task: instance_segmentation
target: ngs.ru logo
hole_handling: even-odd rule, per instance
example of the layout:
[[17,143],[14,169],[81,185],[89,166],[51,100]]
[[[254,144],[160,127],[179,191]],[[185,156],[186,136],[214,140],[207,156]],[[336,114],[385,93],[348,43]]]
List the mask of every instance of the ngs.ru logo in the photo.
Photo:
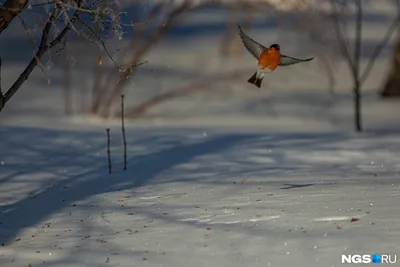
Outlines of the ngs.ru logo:
[[342,255],[341,257],[342,263],[377,263],[375,264],[384,263],[388,263],[395,264],[397,261],[397,257],[396,255],[382,254],[365,254],[363,255],[355,254],[353,255]]

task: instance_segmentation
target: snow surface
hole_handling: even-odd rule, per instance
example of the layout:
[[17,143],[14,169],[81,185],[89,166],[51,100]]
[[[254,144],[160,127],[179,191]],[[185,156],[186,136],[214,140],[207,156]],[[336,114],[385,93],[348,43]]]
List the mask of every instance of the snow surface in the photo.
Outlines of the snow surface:
[[[370,253],[398,253],[400,236],[399,207],[400,138],[395,134],[369,134],[357,135],[340,133],[290,134],[247,133],[178,128],[128,129],[128,171],[122,171],[122,151],[118,128],[112,128],[112,154],[114,173],[108,174],[104,147],[105,133],[95,129],[83,132],[22,128],[7,128],[1,130],[2,169],[1,174],[1,217],[0,239],[5,245],[1,250],[2,266],[77,266],[216,266],[289,266],[295,262],[297,266],[340,266],[341,254]],[[21,142],[29,137],[30,143]],[[360,219],[351,223],[352,218]]]
[[[238,70],[240,74],[233,79],[210,83],[220,90],[193,94],[165,103],[149,110],[150,117],[127,122],[127,139],[128,169],[123,171],[123,147],[119,122],[83,116],[68,118],[63,117],[62,69],[55,67],[48,71],[53,80],[49,86],[41,71],[35,71],[28,81],[10,102],[0,116],[0,266],[152,266],[273,266],[324,267],[341,266],[341,255],[384,253],[400,256],[400,143],[397,102],[379,100],[377,95],[390,65],[391,44],[383,53],[363,89],[363,113],[366,133],[353,134],[353,113],[350,75],[344,62],[338,58],[334,94],[330,93],[327,80],[317,59],[303,66],[283,68],[268,76],[262,90],[256,90],[245,81],[254,72],[254,60],[247,54],[227,62],[217,56],[224,21],[215,20],[215,27],[207,28],[212,23],[206,20],[204,26],[208,31],[186,38],[174,31],[148,55],[149,64],[140,69],[135,80],[128,89],[126,102],[135,105],[159,93],[183,86],[195,80],[203,80],[217,72]],[[306,38],[299,39],[300,34],[284,35],[272,25],[264,29],[257,27],[249,33],[268,43],[279,41],[288,53],[302,58],[314,54]],[[367,8],[364,66],[371,46],[382,36],[394,13],[386,4]],[[4,58],[2,88],[7,88],[23,69],[24,55],[9,53]],[[90,67],[78,65],[74,71],[81,77],[72,86],[91,87]],[[108,174],[105,127],[111,129],[112,175]],[[3,33],[14,37],[16,31]],[[207,13],[194,19],[207,18]],[[6,49],[1,41],[0,50]]]

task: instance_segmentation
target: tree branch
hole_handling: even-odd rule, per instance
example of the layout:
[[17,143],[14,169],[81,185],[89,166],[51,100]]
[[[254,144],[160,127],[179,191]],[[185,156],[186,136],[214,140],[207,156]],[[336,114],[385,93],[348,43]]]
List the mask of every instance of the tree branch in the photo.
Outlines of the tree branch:
[[22,85],[28,78],[31,73],[38,64],[38,59],[40,60],[43,55],[49,50],[61,42],[71,28],[72,23],[74,23],[79,15],[79,10],[75,11],[73,17],[70,21],[54,40],[48,43],[48,39],[50,30],[54,22],[56,13],[59,8],[55,8],[46,24],[42,33],[42,36],[38,51],[36,53],[28,65],[15,82],[7,91],[4,96],[5,103],[9,101],[13,95],[17,92]]
[[28,2],[28,0],[7,0],[4,4],[0,9],[0,34],[4,31],[15,17],[24,9]]
[[2,60],[0,56],[0,111],[1,111],[5,103],[5,98],[2,92],[1,81],[1,76],[2,76],[1,74]]
[[[110,108],[113,103],[118,95],[122,94],[124,87],[132,76],[134,72],[135,66],[139,66],[137,63],[145,53],[156,44],[158,40],[162,37],[164,33],[168,31],[171,27],[180,17],[184,12],[190,10],[190,0],[185,0],[180,5],[169,12],[166,16],[164,25],[159,27],[151,33],[149,37],[135,49],[135,50],[127,65],[129,67],[121,73],[117,73],[121,76],[120,77],[112,91],[110,96],[106,100],[104,107],[104,114],[109,113]],[[132,48],[133,47],[137,46],[136,42],[140,36],[136,34],[131,41]],[[156,6],[153,10],[158,11],[162,11],[162,6],[168,4],[160,4],[160,6]]]
[[3,92],[2,94],[1,80],[1,74],[2,60],[0,56],[0,99],[4,97]]
[[378,46],[376,46],[371,57],[368,62],[368,63],[360,79],[360,85],[363,84],[369,75],[376,61],[382,50],[387,44],[391,38],[395,31],[395,30],[399,28],[400,18],[400,7],[399,9],[399,13],[396,18],[388,29],[386,33],[381,42]]
[[110,53],[106,45],[106,44],[96,32],[94,29],[93,29],[83,21],[84,20],[79,19],[83,26],[87,28],[92,34],[100,43],[100,44],[107,55],[110,59],[115,65],[118,69],[118,65]]
[[351,70],[354,72],[354,64],[352,60],[346,40],[340,26],[340,20],[338,16],[338,12],[335,0],[330,0],[331,5],[334,13],[333,12],[334,26],[335,30],[341,52],[346,60]]
[[356,27],[355,45],[354,66],[354,72],[353,74],[356,82],[359,84],[360,63],[361,50],[362,32],[362,24],[363,8],[361,0],[355,0],[357,8]]
[[58,44],[60,44],[64,38],[65,38],[67,33],[71,30],[72,24],[74,24],[78,18],[80,13],[78,12],[80,11],[76,11],[73,16],[69,23],[67,25],[56,38],[52,41],[50,43],[48,46],[48,50],[51,49]]
[[[222,73],[217,73],[210,76],[204,78],[203,80],[208,82],[197,82],[183,87],[178,89],[159,94],[141,103],[137,106],[128,108],[125,114],[129,117],[138,117],[143,116],[148,109],[162,103],[177,97],[181,97],[192,93],[204,90],[205,91],[209,91],[216,90],[215,85],[222,81],[223,82],[243,77],[243,73],[246,73],[242,70],[236,70],[232,72]],[[225,87],[225,89],[230,90],[229,86]]]
[[[35,51],[36,50],[35,45],[35,41],[33,36],[30,32],[28,27],[23,18],[20,17],[22,16],[18,16],[25,31],[30,41],[32,49],[32,53],[35,55],[36,54]],[[49,79],[46,73],[45,69],[43,65],[40,61],[39,58],[35,57],[39,67],[48,80],[49,83],[50,81],[50,77]]]

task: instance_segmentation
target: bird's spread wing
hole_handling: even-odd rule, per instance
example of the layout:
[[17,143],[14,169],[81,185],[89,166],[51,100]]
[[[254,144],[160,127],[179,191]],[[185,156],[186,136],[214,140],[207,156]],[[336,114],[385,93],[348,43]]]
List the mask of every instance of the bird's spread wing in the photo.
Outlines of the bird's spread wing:
[[299,59],[291,57],[284,55],[281,54],[280,64],[278,65],[282,66],[286,66],[302,62],[304,62],[312,60],[314,58],[300,59]]
[[242,40],[244,45],[249,52],[257,59],[259,59],[263,51],[267,49],[267,48],[254,40],[247,35],[243,32],[240,26],[238,26],[239,30],[239,34]]

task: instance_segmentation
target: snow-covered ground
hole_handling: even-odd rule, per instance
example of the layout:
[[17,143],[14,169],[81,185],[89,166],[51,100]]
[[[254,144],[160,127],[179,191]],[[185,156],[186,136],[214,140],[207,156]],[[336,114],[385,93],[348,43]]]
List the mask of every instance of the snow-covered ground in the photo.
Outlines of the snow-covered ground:
[[1,129],[1,219],[0,238],[5,245],[0,251],[2,266],[87,266],[212,266],[291,266],[295,261],[296,266],[341,266],[341,254],[398,253],[400,236],[399,205],[400,138],[395,134],[289,133],[251,133],[204,129],[166,128],[128,129],[128,171],[122,171],[122,150],[119,128],[111,128],[113,173],[109,176],[105,149],[105,131],[91,129],[84,132],[22,128]]
[[[49,86],[41,71],[36,71],[0,115],[0,266],[202,266],[287,266],[328,267],[341,265],[341,255],[378,253],[396,255],[400,265],[400,181],[400,126],[398,122],[399,106],[397,102],[380,100],[377,95],[390,65],[391,46],[384,50],[363,90],[363,109],[365,133],[353,133],[353,113],[350,75],[344,62],[338,57],[334,94],[330,93],[327,79],[316,56],[314,61],[300,65],[279,69],[265,79],[266,83],[260,91],[246,82],[255,69],[254,59],[248,54],[224,62],[217,54],[221,37],[216,29],[186,38],[173,34],[162,41],[146,59],[150,62],[138,70],[137,78],[127,89],[127,106],[136,105],[159,93],[181,87],[196,80],[204,81],[219,72],[238,71],[238,75],[229,80],[213,81],[209,85],[218,89],[191,94],[154,107],[141,119],[126,122],[128,169],[123,172],[123,146],[119,121],[110,121],[84,117],[65,118],[63,114],[62,69],[55,66],[48,71],[53,79]],[[287,54],[303,58],[314,54],[305,37],[296,42],[301,34],[285,35],[273,27],[257,28],[248,33],[266,43],[279,42]],[[375,5],[366,10],[366,55],[384,33],[395,12],[386,5]],[[25,61],[7,54],[3,63],[2,88],[7,88],[18,75]],[[108,174],[105,127],[111,129],[112,174]],[[211,20],[204,14],[191,18],[199,24],[202,17],[210,27],[223,30],[223,21]],[[81,76],[72,86],[91,86],[90,72],[77,69]],[[7,49],[1,42],[1,52]]]

